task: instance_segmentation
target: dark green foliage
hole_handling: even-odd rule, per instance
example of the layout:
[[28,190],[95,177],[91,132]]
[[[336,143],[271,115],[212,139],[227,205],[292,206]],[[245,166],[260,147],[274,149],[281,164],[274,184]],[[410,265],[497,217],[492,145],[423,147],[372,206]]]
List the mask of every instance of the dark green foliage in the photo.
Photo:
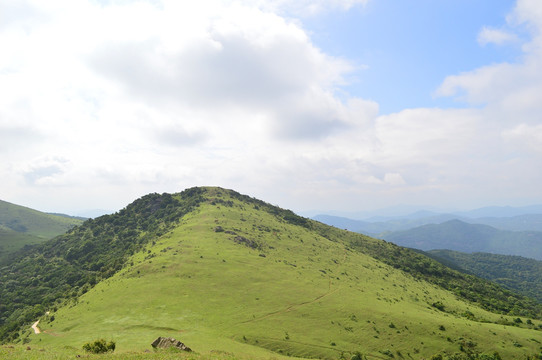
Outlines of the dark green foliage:
[[435,302],[431,305],[441,311],[445,311],[445,306],[442,302],[438,301],[436,302]]
[[362,355],[358,350],[350,359],[351,360],[362,360],[366,359],[366,357]]
[[151,240],[164,234],[172,228],[182,216],[191,211],[203,201],[199,188],[189,189],[177,196],[166,194],[151,194],[138,199],[117,213],[88,220],[81,225],[60,236],[32,248],[27,249],[0,270],[0,341],[10,341],[21,326],[34,321],[57,302],[71,298],[75,299],[102,279],[110,277],[124,266],[126,259],[135,252],[139,251]]
[[[466,353],[462,353],[450,354],[436,354],[431,357],[431,360],[503,360],[497,351],[491,354],[482,354],[475,352],[470,352]],[[526,358],[531,360],[531,356]],[[537,359],[535,356],[533,359]]]
[[111,341],[108,342],[104,339],[99,339],[92,342],[85,343],[83,346],[83,349],[88,352],[96,354],[100,354],[109,352],[113,352],[115,350],[116,346],[115,342]]
[[542,304],[542,261],[517,256],[482,253],[474,253],[470,254],[447,250],[434,250],[428,252],[428,255],[440,262],[448,266],[452,266],[463,271],[495,282],[507,288],[537,300]]

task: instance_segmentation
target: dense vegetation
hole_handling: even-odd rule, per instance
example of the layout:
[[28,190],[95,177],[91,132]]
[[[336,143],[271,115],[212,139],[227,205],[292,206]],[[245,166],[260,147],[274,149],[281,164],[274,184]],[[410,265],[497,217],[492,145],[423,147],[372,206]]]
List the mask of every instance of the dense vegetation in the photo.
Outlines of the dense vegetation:
[[193,209],[202,199],[197,190],[188,190],[180,194],[180,199],[169,194],[152,194],[142,197],[117,213],[87,220],[84,224],[71,230],[67,233],[35,247],[25,249],[9,263],[0,269],[0,340],[9,341],[13,339],[21,325],[32,321],[44,313],[45,309],[58,305],[63,299],[76,298],[102,279],[107,278],[123,267],[128,256],[139,250],[148,242],[167,231],[185,214]]
[[511,290],[532,298],[537,300],[542,304],[542,261],[517,256],[503,255],[484,253],[476,253],[470,254],[446,250],[435,250],[428,252],[428,255],[441,262],[449,266],[454,266],[464,271],[497,283]]
[[[352,355],[352,344],[359,344],[361,335],[374,344],[412,339],[434,343],[427,346],[438,350],[443,343],[455,352],[463,348],[456,359],[476,359],[479,354],[474,343],[464,338],[468,324],[474,317],[490,324],[485,328],[501,335],[496,323],[512,325],[507,338],[522,339],[521,331],[536,331],[540,322],[514,324],[509,318],[487,313],[458,300],[455,296],[426,283],[426,281],[451,291],[459,297],[494,312],[539,319],[541,313],[539,305],[489,282],[452,270],[425,256],[383,241],[330,227],[233,191],[214,188],[191,188],[179,194],[149,194],[117,213],[92,220],[42,245],[30,249],[0,270],[0,297],[7,300],[0,305],[2,341],[32,341],[28,329],[18,333],[20,326],[34,321],[48,310],[53,312],[40,323],[52,331],[68,334],[80,350],[84,341],[122,331],[138,329],[147,336],[179,331],[178,319],[183,319],[183,328],[191,326],[198,330],[190,340],[204,347],[215,339],[204,325],[245,349],[251,346],[268,349],[286,355],[321,354]],[[91,337],[86,332],[89,328],[72,329],[82,318],[99,325]],[[383,358],[411,356],[397,349],[376,348]],[[400,344],[401,348],[431,356],[422,344]],[[304,337],[308,326],[318,333],[319,341]],[[95,320],[96,314],[107,317],[108,322]],[[143,311],[135,314],[126,302]],[[59,337],[48,336],[49,341],[66,341]],[[163,292],[159,298],[144,296]],[[532,345],[523,341],[523,346],[532,350]],[[110,332],[102,335],[106,323]],[[117,341],[122,352],[124,343]],[[442,356],[448,359],[451,350]]]

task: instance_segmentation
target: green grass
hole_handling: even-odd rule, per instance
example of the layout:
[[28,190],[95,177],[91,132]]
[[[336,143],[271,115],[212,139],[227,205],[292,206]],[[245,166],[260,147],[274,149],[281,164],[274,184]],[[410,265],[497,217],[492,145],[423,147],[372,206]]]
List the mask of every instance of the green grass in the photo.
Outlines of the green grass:
[[21,206],[13,204],[0,200],[0,264],[6,261],[10,255],[27,245],[32,245],[37,244],[61,234],[73,227],[82,223],[83,221],[78,219],[55,215],[48,214]]
[[32,245],[37,244],[44,241],[44,239],[30,234],[23,233],[17,232],[9,228],[0,225],[0,264],[4,263],[9,259],[12,254],[26,245]]
[[48,239],[65,232],[74,226],[82,223],[83,221],[79,219],[44,213],[39,211],[0,200],[0,224],[15,231],[32,235],[45,239]]
[[[404,273],[340,242],[327,239],[303,227],[296,226],[216,190],[215,196],[232,202],[233,206],[205,203],[182,219],[178,227],[160,238],[132,257],[125,268],[109,279],[101,282],[90,291],[41,319],[42,334],[34,335],[28,329],[20,338],[31,346],[79,351],[84,343],[99,338],[116,341],[116,356],[142,356],[157,336],[170,336],[182,341],[204,359],[220,354],[234,358],[279,358],[288,356],[335,359],[359,351],[371,358],[406,358],[423,359],[439,352],[456,353],[464,342],[476,343],[476,351],[489,353],[497,350],[504,359],[522,358],[527,354],[538,353],[540,332],[533,329],[541,322],[536,320],[532,326],[508,326],[496,324],[505,321],[513,323],[513,318],[488,312],[461,300],[449,292]],[[237,235],[260,244],[256,250],[234,240]],[[431,305],[437,302],[444,304],[444,312]],[[214,232],[218,225],[226,231]],[[472,314],[468,320],[464,313]]]

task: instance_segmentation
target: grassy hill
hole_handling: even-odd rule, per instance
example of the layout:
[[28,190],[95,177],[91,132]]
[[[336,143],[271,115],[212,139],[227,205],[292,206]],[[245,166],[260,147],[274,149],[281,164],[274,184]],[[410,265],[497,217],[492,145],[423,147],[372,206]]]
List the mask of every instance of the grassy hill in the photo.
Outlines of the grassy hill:
[[0,265],[16,251],[27,245],[34,245],[61,234],[73,227],[82,223],[82,219],[72,218],[64,216],[49,214],[0,200]]
[[430,256],[480,277],[496,282],[507,288],[533,298],[542,303],[542,261],[516,256],[482,253],[474,253],[470,254],[447,250],[433,250],[428,252]]
[[423,250],[446,249],[463,252],[483,252],[522,256],[542,260],[542,232],[530,231],[511,231],[499,230],[486,225],[470,224],[457,220],[453,220],[440,224],[430,224],[407,230],[390,233],[385,235],[385,239],[399,245]]
[[[475,354],[499,352],[503,359],[522,359],[529,354],[539,354],[542,311],[540,305],[483,280],[454,271],[427,257],[383,241],[333,228],[235,192],[218,188],[193,188],[179,194],[147,195],[115,214],[88,221],[66,234],[45,243],[31,253],[0,270],[0,297],[13,299],[3,308],[2,339],[44,349],[42,355],[70,358],[82,352],[81,344],[99,337],[117,342],[117,358],[170,358],[168,354],[146,354],[151,342],[158,336],[172,336],[184,342],[203,358],[278,359],[293,356],[302,358],[349,359],[358,351],[371,359],[424,359],[436,354],[459,354],[456,359],[477,358]],[[0,347],[0,355],[17,357],[22,352],[19,347]],[[39,317],[42,334],[33,334],[28,325]],[[17,331],[19,325],[27,322],[22,331]]]

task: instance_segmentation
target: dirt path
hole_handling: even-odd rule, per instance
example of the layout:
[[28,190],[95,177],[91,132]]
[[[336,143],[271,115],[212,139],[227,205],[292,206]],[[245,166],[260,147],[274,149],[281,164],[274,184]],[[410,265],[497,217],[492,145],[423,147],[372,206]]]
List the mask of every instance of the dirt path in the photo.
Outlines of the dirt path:
[[[35,334],[40,334],[41,332],[41,331],[38,326],[40,320],[37,320],[31,327],[34,331]],[[48,315],[51,313],[48,311],[44,314]]]
[[39,320],[38,320],[31,326],[35,333],[36,334],[40,334],[41,332],[42,331],[38,328]]
[[[274,312],[269,313],[265,315],[255,318],[244,321],[241,323],[248,323],[257,321],[277,315],[286,313],[305,305],[312,304],[326,297],[331,295],[340,290],[340,287],[335,287],[337,288],[332,289],[333,282],[331,277],[329,277],[328,286],[328,290],[326,293],[322,294],[311,300],[295,304],[292,304],[285,308]],[[342,266],[346,260],[347,254],[345,250],[343,258],[343,263],[338,265]],[[338,267],[340,273],[341,267]]]

